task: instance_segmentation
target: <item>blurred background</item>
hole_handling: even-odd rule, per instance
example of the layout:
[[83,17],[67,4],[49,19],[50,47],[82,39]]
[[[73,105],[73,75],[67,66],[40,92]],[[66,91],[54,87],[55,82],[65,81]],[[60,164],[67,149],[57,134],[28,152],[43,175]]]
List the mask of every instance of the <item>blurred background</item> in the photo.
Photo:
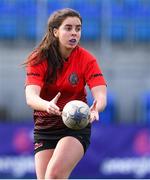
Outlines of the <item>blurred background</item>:
[[[89,50],[95,55],[106,79],[108,88],[108,105],[104,112],[100,113],[100,121],[93,124],[92,138],[91,145],[83,159],[72,173],[71,178],[150,178],[150,69],[150,60],[149,56],[150,50],[150,0],[0,0],[0,142],[1,146],[0,151],[0,178],[35,178],[33,151],[33,127],[32,110],[26,105],[24,92],[25,70],[21,65],[33,49],[40,41],[46,31],[48,17],[54,11],[63,8],[69,7],[79,11],[83,19],[83,28],[82,32],[81,45]],[[92,102],[92,97],[87,87],[89,106]]]

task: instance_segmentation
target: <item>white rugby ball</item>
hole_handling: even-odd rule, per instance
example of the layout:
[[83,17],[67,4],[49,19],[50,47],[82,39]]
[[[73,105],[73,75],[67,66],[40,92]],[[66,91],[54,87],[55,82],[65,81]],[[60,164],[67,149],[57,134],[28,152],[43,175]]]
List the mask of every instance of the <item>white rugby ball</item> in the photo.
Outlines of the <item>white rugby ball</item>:
[[85,102],[77,100],[73,100],[69,102],[64,106],[62,113],[62,119],[65,125],[69,128],[76,130],[82,129],[84,128],[89,124],[90,120],[90,109],[89,107]]

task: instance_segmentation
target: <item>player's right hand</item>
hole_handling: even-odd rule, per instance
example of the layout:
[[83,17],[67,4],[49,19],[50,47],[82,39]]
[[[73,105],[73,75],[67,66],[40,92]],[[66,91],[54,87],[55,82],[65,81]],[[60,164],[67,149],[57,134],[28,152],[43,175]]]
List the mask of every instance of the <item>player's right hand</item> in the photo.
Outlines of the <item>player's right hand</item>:
[[60,92],[48,103],[47,110],[46,111],[50,114],[61,115],[61,113],[60,108],[56,105],[59,98],[60,98],[61,94]]

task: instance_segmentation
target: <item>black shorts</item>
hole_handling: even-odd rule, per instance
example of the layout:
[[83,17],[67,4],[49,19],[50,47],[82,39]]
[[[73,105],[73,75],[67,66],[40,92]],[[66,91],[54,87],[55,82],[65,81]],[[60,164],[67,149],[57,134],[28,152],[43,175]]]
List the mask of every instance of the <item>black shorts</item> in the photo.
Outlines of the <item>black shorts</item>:
[[58,136],[54,138],[41,140],[39,138],[37,141],[37,138],[34,142],[34,154],[35,154],[40,151],[47,149],[55,149],[56,146],[59,140],[64,137],[70,136],[74,137],[79,140],[82,145],[84,149],[84,153],[85,153],[87,149],[90,144],[90,134],[70,134],[68,135]]

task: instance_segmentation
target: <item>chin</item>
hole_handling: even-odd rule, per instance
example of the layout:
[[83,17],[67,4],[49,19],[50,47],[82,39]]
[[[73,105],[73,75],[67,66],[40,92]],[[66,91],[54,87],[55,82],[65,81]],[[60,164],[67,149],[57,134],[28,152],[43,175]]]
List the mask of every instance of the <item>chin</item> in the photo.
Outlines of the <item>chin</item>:
[[67,46],[66,49],[69,50],[73,50],[76,46]]
[[69,49],[73,49],[78,45],[76,44],[74,45],[69,45],[65,48]]

